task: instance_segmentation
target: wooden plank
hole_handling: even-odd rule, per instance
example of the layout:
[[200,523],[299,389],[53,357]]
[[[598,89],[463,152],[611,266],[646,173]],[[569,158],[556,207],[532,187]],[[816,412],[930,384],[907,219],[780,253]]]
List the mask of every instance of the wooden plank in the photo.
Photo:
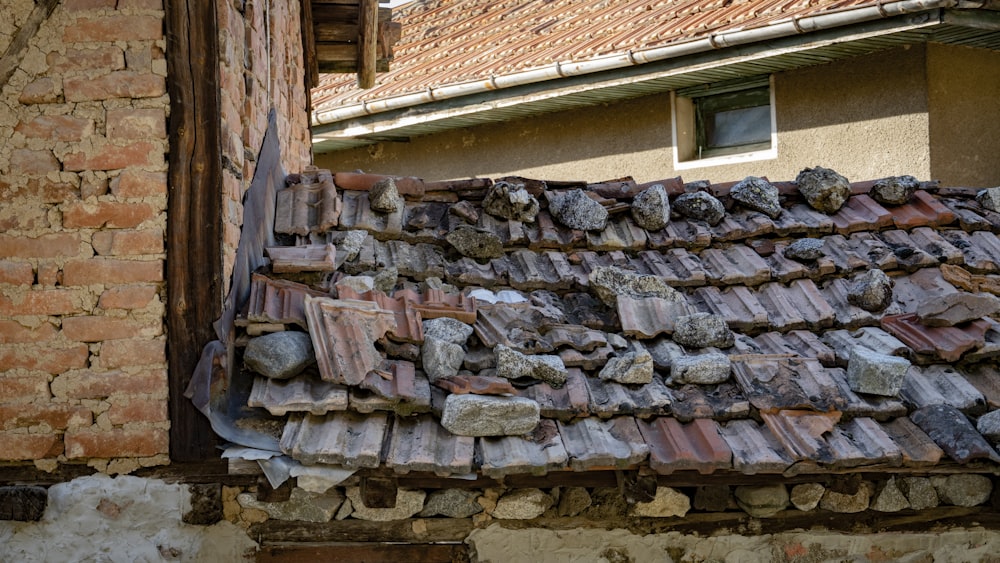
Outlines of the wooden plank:
[[378,24],[378,0],[361,0],[359,22],[358,76],[358,86],[363,89],[369,89],[375,85],[377,54]]
[[318,561],[362,561],[366,563],[390,563],[409,562],[436,563],[456,563],[469,561],[469,547],[463,544],[375,544],[353,543],[351,544],[334,544],[318,546],[286,545],[277,545],[263,546],[257,555],[257,563],[314,563]]
[[169,383],[170,453],[172,461],[198,461],[217,457],[217,439],[206,417],[183,395],[205,344],[216,338],[211,323],[220,316],[223,293],[221,248],[222,232],[222,204],[221,127],[219,111],[218,46],[216,3],[197,0],[168,0],[165,4],[168,86],[170,100],[169,147],[166,282],[168,290],[167,325]]
[[36,5],[21,26],[17,31],[0,59],[0,89],[5,86],[17,68],[27,50],[28,44],[38,31],[41,26],[48,18],[60,0],[36,0]]
[[[473,525],[471,519],[429,518],[425,519],[411,519],[383,522],[348,519],[319,523],[312,523],[301,521],[290,521],[270,520],[250,526],[250,535],[264,545],[286,542],[402,542],[409,543],[460,542],[472,531]],[[414,532],[414,525],[417,521],[421,523],[416,527],[421,533]]]
[[358,46],[355,44],[333,44],[319,43],[316,45],[317,57],[320,64],[340,61],[356,63],[359,56]]
[[329,43],[334,42],[353,43],[357,41],[358,37],[358,30],[356,22],[352,24],[344,23],[332,23],[315,23],[313,26],[313,31],[316,42]]
[[[303,39],[303,51],[305,71],[305,87],[307,92],[317,85],[319,80],[319,73],[316,49],[316,45],[315,28],[312,13],[312,1],[307,1],[302,3],[301,21],[301,31]],[[311,111],[311,99],[309,103],[308,111]]]
[[[319,60],[319,69],[321,73],[352,73],[357,71],[357,64],[355,60],[349,61],[340,61],[330,62]],[[387,72],[389,69],[389,61],[378,61],[376,67],[376,72]]]

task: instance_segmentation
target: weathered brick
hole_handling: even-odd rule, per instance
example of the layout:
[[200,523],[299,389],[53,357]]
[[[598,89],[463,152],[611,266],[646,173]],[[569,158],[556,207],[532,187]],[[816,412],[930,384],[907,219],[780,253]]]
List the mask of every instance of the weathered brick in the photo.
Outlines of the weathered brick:
[[72,369],[82,368],[86,366],[89,355],[89,349],[84,343],[66,348],[54,348],[48,345],[24,346],[0,345],[0,364],[7,369],[23,369],[33,371],[40,371],[52,374],[59,374]]
[[155,399],[120,396],[111,400],[111,406],[107,412],[109,421],[116,426],[128,423],[149,423],[164,422],[168,420],[167,409],[167,401],[163,399]]
[[126,109],[107,110],[106,116],[107,130],[108,139],[133,139],[166,138],[166,116],[163,109]]
[[27,285],[34,283],[34,272],[31,264],[24,262],[16,262],[0,260],[0,284]]
[[35,434],[0,432],[0,460],[6,461],[29,460],[34,460],[55,457],[63,453],[63,444],[58,435],[52,434]]
[[0,294],[0,315],[11,316],[57,315],[69,314],[80,311],[79,298],[76,291],[68,289],[33,289],[27,291],[6,295]]
[[99,197],[108,194],[108,179],[102,172],[99,176],[95,171],[85,171],[80,174],[81,178],[80,187],[80,198],[87,199],[91,197]]
[[42,286],[46,286],[50,287],[54,286],[61,285],[61,271],[57,263],[49,262],[42,262],[38,264],[37,273],[37,283]]
[[70,229],[83,228],[128,228],[135,227],[146,221],[155,218],[158,212],[150,204],[106,201],[100,201],[95,203],[87,202],[75,202],[67,206],[63,212],[63,226]]
[[164,77],[149,73],[127,71],[118,71],[92,78],[84,77],[68,77],[63,79],[63,94],[66,100],[71,102],[97,101],[118,98],[144,98],[161,96],[166,92]]
[[144,230],[99,231],[93,234],[92,243],[94,250],[101,255],[132,255],[159,254],[163,252],[164,246],[163,233],[161,229]]
[[80,430],[68,430],[64,436],[66,457],[71,459],[88,458],[148,457],[168,453],[168,432],[160,428],[141,428],[139,429],[116,429],[108,431]]
[[104,72],[125,69],[125,59],[122,49],[113,45],[105,45],[100,47],[85,49],[79,49],[67,48],[65,54],[57,52],[52,52],[47,55],[47,62],[51,73],[60,74],[92,70],[100,70]]
[[61,83],[50,77],[44,77],[35,80],[26,85],[23,89],[18,99],[21,104],[45,104],[58,102],[62,91]]
[[104,258],[94,258],[85,260],[73,260],[67,261],[63,268],[63,283],[67,286],[82,286],[96,284],[121,284],[151,282],[159,282],[163,280],[163,260],[150,261],[124,260]]
[[76,371],[59,375],[52,380],[51,389],[53,396],[62,399],[97,399],[119,394],[130,395],[146,395],[167,398],[167,370],[156,369],[134,373],[127,373],[120,371]]
[[[25,196],[39,200],[44,203],[61,203],[70,200],[79,199],[80,195],[79,181],[72,181],[52,180],[46,177],[28,178],[26,189],[22,192]],[[4,197],[1,193],[0,197]]]
[[32,238],[0,235],[0,257],[37,258],[72,257],[80,254],[80,239],[78,234],[64,233],[55,233]]
[[67,317],[62,320],[62,333],[67,339],[82,342],[96,342],[122,339],[137,336],[153,337],[158,335],[163,331],[160,321],[153,322],[122,318],[99,316],[79,316],[77,317]]
[[26,122],[22,121],[15,127],[15,131],[21,133],[26,137],[48,139],[54,141],[79,141],[84,137],[94,134],[94,124],[93,120],[66,115],[40,115]]
[[125,340],[110,340],[102,343],[100,355],[96,358],[94,367],[109,369],[143,366],[161,365],[166,363],[165,341],[161,339],[150,340],[138,339],[129,339]]
[[[29,343],[48,341],[55,337],[57,330],[52,324],[44,323],[34,328],[25,326],[13,320],[0,320],[0,344]],[[0,394],[0,400],[4,396]]]
[[6,375],[0,375],[0,395],[5,403],[24,402],[29,402],[41,399],[46,400],[50,398],[47,375],[14,376]]
[[64,158],[64,166],[67,171],[98,170],[113,170],[126,168],[130,166],[148,166],[162,163],[163,159],[162,149],[157,148],[155,144],[145,141],[140,141],[123,146],[104,144],[89,152],[77,152],[69,154]]
[[10,163],[11,172],[28,175],[44,175],[50,172],[60,170],[59,162],[50,150],[14,149],[11,154]]
[[17,428],[26,428],[46,423],[51,429],[62,430],[72,427],[90,426],[93,420],[92,413],[88,408],[64,404],[53,403],[41,404],[36,403],[29,406],[10,404],[0,404],[0,430],[11,430]]
[[81,42],[104,42],[112,38],[117,41],[148,40],[154,40],[163,38],[163,17],[154,16],[116,15],[111,16],[84,18],[77,18],[76,22],[64,28],[63,40],[68,43]]
[[117,286],[105,290],[99,298],[98,305],[101,309],[140,309],[145,307],[151,303],[156,296],[158,288],[154,285],[148,284],[129,284],[131,285]]
[[111,181],[110,188],[112,194],[118,197],[126,198],[165,195],[167,191],[167,172],[152,172],[136,169],[127,169]]
[[163,0],[119,0],[118,5],[119,9],[125,8],[147,10],[163,10]]

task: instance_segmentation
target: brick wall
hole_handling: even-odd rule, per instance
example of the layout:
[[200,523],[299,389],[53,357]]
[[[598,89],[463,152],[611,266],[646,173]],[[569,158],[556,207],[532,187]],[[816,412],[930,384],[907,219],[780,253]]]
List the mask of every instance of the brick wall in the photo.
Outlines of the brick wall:
[[[32,460],[43,469],[52,469],[58,461],[83,462],[112,473],[168,461],[167,368],[165,361],[163,268],[167,199],[166,171],[168,100],[166,93],[162,0],[63,0],[37,30],[12,77],[0,92],[0,461]],[[6,0],[0,28],[0,53],[5,51],[15,33],[24,25],[35,4],[30,0]]]
[[296,2],[255,2],[251,0],[216,0],[219,23],[220,76],[222,124],[224,209],[224,272],[227,280],[231,274],[243,216],[242,199],[253,177],[256,161],[267,125],[268,112],[273,107],[276,111],[284,167],[287,172],[297,172],[312,161],[307,107],[308,101],[304,80],[300,5]]

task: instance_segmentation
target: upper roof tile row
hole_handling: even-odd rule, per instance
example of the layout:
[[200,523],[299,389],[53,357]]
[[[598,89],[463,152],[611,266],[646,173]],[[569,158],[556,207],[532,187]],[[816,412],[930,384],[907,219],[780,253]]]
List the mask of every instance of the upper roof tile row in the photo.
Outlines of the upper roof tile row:
[[[307,218],[284,232],[286,242],[336,246],[335,273],[323,275],[256,273],[242,326],[277,323],[310,330],[320,365],[284,382],[257,376],[248,405],[287,419],[281,450],[302,463],[461,475],[480,471],[487,476],[648,466],[654,471],[793,473],[862,468],[872,470],[1000,460],[971,422],[1000,405],[1000,324],[987,317],[949,327],[926,326],[914,313],[919,305],[972,287],[992,287],[1000,268],[1000,216],[978,205],[969,190],[925,186],[906,206],[883,207],[865,193],[870,183],[852,185],[854,193],[839,212],[827,216],[800,202],[792,183],[779,183],[785,209],[777,220],[730,205],[725,219],[715,226],[674,216],[664,231],[645,232],[626,214],[615,213],[604,232],[586,233],[563,228],[543,209],[534,223],[507,221],[485,213],[481,203],[488,180],[431,185],[404,178],[397,212],[373,212],[361,175],[344,176],[350,190],[320,174],[279,194],[277,216]],[[454,437],[438,422],[448,394],[514,395],[537,402],[542,420],[529,436]],[[697,312],[719,315],[736,334],[734,346],[724,350],[732,375],[722,383],[693,383],[675,379],[671,365],[679,358],[695,358],[712,350],[685,349],[671,340],[678,317]],[[431,381],[422,366],[423,320],[448,315],[472,327],[457,378]],[[845,373],[853,347],[911,359],[899,395],[883,397],[854,392]],[[563,386],[498,379],[493,347],[502,344],[522,354],[555,354],[567,368]],[[680,292],[678,299],[621,294],[614,305],[603,303],[592,286],[590,273],[607,265],[655,277]],[[444,236],[472,216],[480,228],[503,241],[503,256],[479,262],[457,253]],[[893,302],[883,311],[867,311],[849,301],[854,276],[873,267],[887,272],[893,281]],[[597,377],[608,361],[638,346],[650,353],[655,370],[650,384],[628,385]],[[625,182],[594,184],[593,197],[615,210],[641,187]],[[355,290],[345,276],[396,270],[393,292]],[[791,238],[820,237],[825,255],[810,263],[785,257]],[[336,219],[301,212],[300,205],[342,211]],[[524,180],[536,196],[564,184]],[[963,421],[948,436],[936,430],[942,420]],[[707,186],[725,200],[728,185]],[[683,193],[685,185],[674,179],[670,194]]]

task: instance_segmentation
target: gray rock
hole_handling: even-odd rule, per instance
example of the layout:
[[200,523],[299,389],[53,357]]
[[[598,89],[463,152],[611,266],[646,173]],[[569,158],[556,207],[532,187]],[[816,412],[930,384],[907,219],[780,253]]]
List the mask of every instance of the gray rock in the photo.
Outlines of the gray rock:
[[635,349],[620,356],[610,358],[599,374],[599,378],[603,380],[610,380],[625,384],[645,384],[651,382],[654,370],[652,355],[638,344]]
[[637,225],[649,231],[658,231],[665,228],[670,218],[670,207],[668,195],[663,185],[656,184],[639,193],[634,199],[631,205],[631,214]]
[[341,506],[333,518],[338,521],[344,520],[351,516],[353,512],[353,508],[352,503],[349,499],[345,499]]
[[359,487],[347,487],[346,492],[347,496],[351,503],[353,509],[352,516],[357,519],[381,522],[387,522],[407,519],[422,511],[426,495],[424,491],[418,490],[397,489],[396,502],[394,508],[368,508],[364,504]]
[[463,219],[466,223],[473,224],[478,223],[479,213],[471,202],[463,200],[456,203],[449,208],[449,212],[454,215]]
[[934,476],[929,479],[934,487],[941,502],[952,505],[966,507],[974,507],[989,501],[992,491],[992,483],[989,477],[977,474],[954,474],[945,476]]
[[869,193],[869,196],[879,203],[885,205],[902,205],[908,202],[912,195],[919,187],[919,181],[913,176],[906,175],[902,176],[886,178],[876,181]]
[[774,485],[750,486],[737,486],[734,492],[738,506],[753,517],[758,518],[767,518],[773,516],[787,507],[789,500],[788,492],[784,484],[772,484]]
[[539,517],[554,504],[554,498],[537,488],[514,490],[500,497],[492,513],[492,517],[500,519],[523,520]]
[[633,509],[633,515],[640,517],[684,517],[691,507],[691,502],[689,497],[685,494],[671,487],[657,487],[654,498],[648,502],[636,502]]
[[680,317],[676,320],[673,338],[676,343],[689,348],[703,348],[707,347],[726,348],[733,346],[735,337],[722,316],[703,312]]
[[483,202],[483,208],[486,213],[509,220],[524,222],[533,222],[539,210],[539,201],[528,192],[523,184],[511,184],[507,182],[500,181],[491,186],[488,190]]
[[1000,409],[997,409],[983,415],[978,419],[976,427],[979,432],[989,441],[995,445],[1000,444]]
[[790,500],[793,505],[800,511],[810,511],[815,509],[819,504],[827,489],[822,484],[816,483],[797,484],[792,488]]
[[905,495],[896,484],[896,480],[894,477],[889,479],[875,495],[871,503],[871,509],[880,512],[896,512],[910,508],[910,504]]
[[825,242],[821,239],[809,238],[803,238],[795,241],[789,245],[784,250],[783,255],[787,258],[801,262],[811,262],[823,257],[826,253],[824,249]]
[[513,380],[524,378],[531,378],[546,382],[557,388],[565,384],[568,372],[561,358],[556,355],[527,355],[512,349],[503,344],[497,344],[494,350],[496,356],[497,372],[498,376]]
[[483,507],[476,501],[480,493],[474,490],[460,489],[440,489],[432,492],[428,495],[424,508],[419,514],[420,517],[431,517],[440,515],[452,518],[468,518],[483,511]]
[[308,492],[298,487],[292,489],[290,498],[286,501],[276,502],[266,502],[258,501],[253,493],[242,493],[237,496],[237,500],[241,506],[265,511],[272,518],[277,520],[315,522],[327,522],[331,520],[344,502],[345,496],[336,489],[332,489],[328,492],[320,494]]
[[976,199],[979,204],[985,209],[996,212],[1000,212],[1000,187],[995,187],[982,190],[977,193]]
[[500,238],[490,231],[469,225],[459,225],[444,237],[462,255],[478,260],[487,260],[504,256],[503,244]]
[[616,333],[605,333],[605,336],[609,345],[615,350],[621,350],[627,348],[629,344],[627,339]]
[[778,189],[763,178],[749,176],[732,187],[730,191],[730,195],[734,201],[747,208],[761,212],[776,220],[781,214],[782,210],[780,206]]
[[369,192],[369,200],[371,208],[376,211],[386,213],[393,213],[399,210],[400,202],[400,195],[394,180],[391,177],[377,182],[372,186]]
[[594,268],[589,275],[589,286],[597,296],[606,304],[610,306],[617,305],[617,295],[626,295],[634,298],[649,297],[657,297],[671,301],[680,301],[685,299],[682,294],[670,286],[661,277],[650,275],[641,275],[612,266]]
[[466,353],[463,362],[463,367],[473,373],[477,373],[483,370],[497,367],[496,355],[494,351],[487,348],[473,348]]
[[274,379],[287,379],[299,374],[304,369],[317,361],[309,333],[294,331],[283,331],[252,338],[246,346],[244,354],[244,362],[249,369],[266,377]]
[[856,277],[853,281],[849,289],[847,298],[849,303],[870,312],[880,312],[892,303],[894,282],[881,269],[870,269]]
[[897,485],[906,496],[912,510],[921,510],[938,506],[940,502],[938,495],[930,479],[925,477],[906,477],[897,482]]
[[456,286],[446,283],[440,278],[432,275],[424,280],[421,285],[425,290],[430,289],[439,290],[451,294],[457,294],[461,292]]
[[921,323],[927,326],[952,326],[962,323],[993,315],[1000,311],[1000,299],[992,295],[984,293],[974,294],[960,291],[939,296],[923,301],[917,308],[916,312],[920,319]]
[[464,345],[466,341],[472,334],[474,330],[472,326],[452,318],[446,317],[440,317],[423,321],[422,325],[425,338],[428,337],[440,339],[449,342],[460,345]]
[[702,220],[713,226],[722,221],[725,215],[725,207],[717,198],[706,192],[702,191],[687,193],[681,195],[676,198],[673,205],[673,209],[683,216],[697,220]]
[[731,362],[728,356],[716,350],[702,354],[678,357],[671,362],[670,369],[671,379],[673,383],[714,384],[721,383],[729,379],[731,371]]
[[820,502],[821,509],[839,513],[855,513],[862,512],[868,508],[872,492],[872,487],[870,483],[866,482],[861,482],[857,491],[853,494],[842,493],[828,489]]
[[878,353],[861,346],[856,346],[852,348],[847,367],[847,381],[852,390],[856,392],[889,397],[897,396],[903,384],[910,362],[904,358]]
[[606,209],[579,189],[575,189],[564,193],[547,192],[546,196],[549,202],[549,212],[557,220],[564,225],[572,229],[585,230],[603,230],[606,226],[608,214]]
[[578,515],[591,506],[593,500],[585,487],[569,487],[562,490],[558,505],[558,515],[561,517],[573,517]]
[[441,418],[441,425],[455,435],[464,436],[488,436],[523,435],[534,429],[540,418],[540,408],[538,403],[527,398],[474,395],[452,395],[447,396]]
[[392,266],[381,269],[375,273],[374,280],[375,289],[387,294],[392,292],[397,284],[399,276],[397,266]]
[[837,212],[846,202],[851,193],[850,183],[846,178],[833,170],[820,167],[802,169],[795,180],[799,191],[813,208],[823,213],[832,214]]
[[422,366],[427,377],[432,383],[438,379],[455,377],[462,366],[465,353],[463,346],[442,339],[426,336],[421,348]]
[[337,245],[337,250],[346,252],[345,259],[349,261],[355,259],[358,255],[368,235],[367,231],[363,230],[353,230],[345,232],[342,239]]

